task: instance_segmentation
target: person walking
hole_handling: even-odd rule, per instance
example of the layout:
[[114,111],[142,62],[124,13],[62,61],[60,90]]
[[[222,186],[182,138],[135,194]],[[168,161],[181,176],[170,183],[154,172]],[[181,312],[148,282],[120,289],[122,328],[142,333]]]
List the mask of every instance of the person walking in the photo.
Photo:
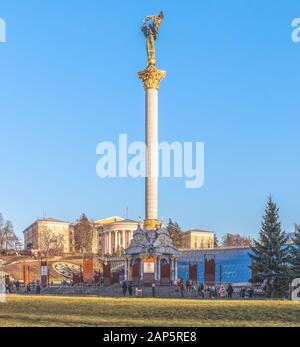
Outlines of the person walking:
[[186,289],[189,294],[190,288],[190,281],[189,278],[186,282]]
[[128,290],[129,296],[131,296],[132,298],[133,292],[133,284],[131,281],[128,286]]
[[212,297],[212,291],[210,285],[207,286],[208,298],[211,299]]
[[216,298],[217,294],[216,296],[217,291],[215,287],[216,286],[210,286],[210,298]]
[[245,299],[246,293],[246,289],[243,287],[242,286],[240,293],[240,297],[243,299]]
[[248,296],[251,300],[252,299],[254,295],[254,291],[253,287],[250,287],[248,290]]
[[228,298],[230,298],[231,300],[234,290],[231,284],[230,282],[227,288],[227,290]]
[[156,295],[156,287],[155,283],[152,283],[152,296],[155,297]]
[[36,294],[38,294],[38,296],[41,292],[41,287],[39,281],[37,281],[36,286]]
[[128,287],[126,281],[124,281],[122,287],[123,295],[125,298],[127,291]]
[[204,287],[203,283],[200,283],[198,287],[198,296],[201,296],[204,300]]
[[182,297],[184,297],[184,283],[182,282],[181,281],[179,285],[181,296]]
[[7,282],[5,286],[6,290],[6,294],[10,294],[11,292],[10,284],[8,283]]
[[223,299],[225,298],[225,289],[222,283],[219,290],[219,292],[220,298]]

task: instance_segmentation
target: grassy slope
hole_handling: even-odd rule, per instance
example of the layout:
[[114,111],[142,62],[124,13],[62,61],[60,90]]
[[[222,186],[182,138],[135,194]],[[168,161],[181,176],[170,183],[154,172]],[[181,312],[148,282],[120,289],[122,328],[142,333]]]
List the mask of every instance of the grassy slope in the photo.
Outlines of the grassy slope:
[[90,297],[77,298],[71,297],[48,297],[20,296],[12,295],[7,298],[7,303],[0,303],[0,326],[300,326],[300,303],[281,301],[211,301],[167,299],[94,298]]

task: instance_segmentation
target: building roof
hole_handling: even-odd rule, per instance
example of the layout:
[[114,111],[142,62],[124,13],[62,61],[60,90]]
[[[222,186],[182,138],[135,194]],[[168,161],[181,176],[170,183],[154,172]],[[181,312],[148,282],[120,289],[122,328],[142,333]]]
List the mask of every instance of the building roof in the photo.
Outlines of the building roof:
[[45,218],[42,218],[38,219],[35,221],[22,232],[24,233],[30,228],[34,225],[39,222],[43,222],[58,223],[71,224],[70,222],[64,221],[59,220],[54,218],[49,217]]
[[183,232],[187,234],[189,233],[193,233],[191,232],[195,233],[199,232],[200,233],[215,233],[214,231],[210,231],[199,229],[193,229],[189,230]]
[[94,221],[94,223],[99,224],[110,224],[115,222],[122,221],[125,219],[117,216],[113,216],[111,217],[110,217]]
[[138,224],[139,222],[135,220],[129,219],[122,219],[124,220],[113,222],[114,223],[134,223]]
[[94,221],[94,223],[104,225],[112,224],[116,223],[120,224],[118,223],[138,223],[138,221],[129,219],[125,219],[117,216],[113,216],[113,217],[106,218],[101,220]]
[[45,221],[48,222],[65,223],[69,223],[70,222],[60,220],[53,218],[49,217],[51,218],[48,218],[38,219],[37,222]]

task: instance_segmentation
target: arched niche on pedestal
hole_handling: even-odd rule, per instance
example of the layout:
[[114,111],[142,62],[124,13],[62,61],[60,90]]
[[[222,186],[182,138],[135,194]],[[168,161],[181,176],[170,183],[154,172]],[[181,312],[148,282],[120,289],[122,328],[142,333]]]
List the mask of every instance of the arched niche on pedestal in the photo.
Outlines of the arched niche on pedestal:
[[162,257],[160,260],[160,284],[163,285],[170,285],[171,275],[171,266],[169,257]]

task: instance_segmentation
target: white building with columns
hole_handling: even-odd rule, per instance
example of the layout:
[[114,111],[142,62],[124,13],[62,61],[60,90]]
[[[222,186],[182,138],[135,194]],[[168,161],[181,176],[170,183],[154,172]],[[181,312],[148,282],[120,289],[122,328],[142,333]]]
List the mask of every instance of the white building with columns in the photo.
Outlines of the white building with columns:
[[93,222],[95,225],[98,231],[98,241],[94,240],[98,245],[99,253],[103,256],[110,256],[120,254],[126,249],[127,249],[133,237],[133,233],[137,228],[138,222],[134,220],[126,219],[116,216],[107,218]]

